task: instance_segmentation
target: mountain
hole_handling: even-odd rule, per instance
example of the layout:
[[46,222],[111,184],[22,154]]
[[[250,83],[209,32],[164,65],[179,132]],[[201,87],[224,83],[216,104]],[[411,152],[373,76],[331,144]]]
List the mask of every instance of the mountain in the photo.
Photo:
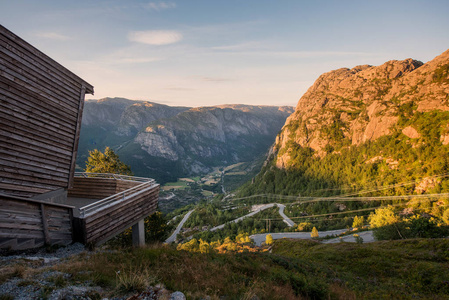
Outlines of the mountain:
[[340,193],[344,189],[358,189],[384,186],[410,180],[418,182],[407,187],[397,188],[393,193],[399,194],[406,193],[449,190],[449,184],[446,179],[418,179],[448,172],[449,116],[449,50],[434,59],[426,63],[411,59],[389,61],[380,66],[361,65],[351,69],[347,68],[338,69],[321,75],[300,99],[293,114],[288,118],[271,151],[271,157],[252,185],[245,186],[246,193],[256,192],[314,193],[320,190],[325,194]]
[[81,167],[87,158],[88,150],[110,146],[119,154],[121,160],[130,165],[135,175],[155,178],[161,182],[172,180],[182,176],[209,173],[213,167],[224,166],[243,161],[251,161],[266,153],[274,141],[276,135],[282,127],[287,117],[295,110],[291,107],[228,105],[195,108],[181,107],[173,107],[149,102],[135,101],[119,98],[107,98],[99,100],[89,100],[85,104],[79,148],[78,163]]
[[127,143],[135,137],[139,131],[143,129],[147,124],[161,118],[169,118],[183,111],[190,109],[189,107],[173,107],[150,102],[137,101],[121,98],[106,98],[98,100],[86,100],[84,107],[77,161],[78,166],[83,167],[87,159],[89,150],[98,149],[103,150],[107,146],[117,149]]
[[226,105],[221,106],[193,108],[178,114],[172,118],[160,119],[149,124],[128,144],[119,150],[119,155],[124,157],[124,161],[131,165],[132,169],[147,176],[160,178],[177,177],[209,173],[213,167],[225,166],[244,161],[251,161],[267,152],[286,119],[293,111],[293,107],[250,106],[244,105]]

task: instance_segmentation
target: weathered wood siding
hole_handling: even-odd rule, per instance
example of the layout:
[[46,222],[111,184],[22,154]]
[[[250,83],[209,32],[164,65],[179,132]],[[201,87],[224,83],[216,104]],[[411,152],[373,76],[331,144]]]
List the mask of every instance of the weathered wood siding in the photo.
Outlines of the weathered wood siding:
[[76,240],[85,244],[91,244],[95,245],[103,242],[114,236],[118,233],[135,224],[140,220],[150,215],[156,211],[158,205],[159,191],[159,184],[152,184],[145,188],[132,193],[127,194],[125,199],[114,205],[107,207],[84,218],[75,218],[75,231]]
[[75,177],[73,183],[73,187],[68,190],[68,197],[84,198],[93,199],[102,199],[131,188],[141,184],[141,182],[132,181],[128,180],[119,180],[111,178],[102,178],[80,177]]
[[23,40],[0,25],[0,193],[29,197],[70,186],[73,176],[85,93],[93,93],[93,87],[83,80]]
[[72,208],[68,206],[48,203],[35,200],[0,195],[0,249],[20,250],[44,246],[45,244],[52,245],[58,244],[65,245],[72,243]]

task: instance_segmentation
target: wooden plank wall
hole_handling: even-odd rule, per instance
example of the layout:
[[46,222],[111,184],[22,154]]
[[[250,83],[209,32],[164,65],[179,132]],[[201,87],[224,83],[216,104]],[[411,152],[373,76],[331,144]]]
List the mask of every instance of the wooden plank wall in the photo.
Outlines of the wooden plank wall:
[[0,249],[19,250],[41,247],[46,244],[51,245],[67,245],[72,243],[72,208],[63,205],[59,205],[33,200],[23,199],[0,195]]
[[30,197],[61,188],[68,188],[74,172],[74,156],[76,156],[84,97],[84,93],[93,93],[93,87],[35,48],[0,25],[0,193],[25,197]]
[[84,198],[93,199],[102,199],[110,196],[116,193],[116,186],[117,184],[115,179],[104,178],[100,178],[86,177],[88,178],[80,177],[74,177],[73,187],[68,190],[68,197]]
[[95,245],[106,241],[127,228],[137,223],[138,221],[155,212],[157,208],[159,195],[159,185],[153,185],[144,190],[138,192],[132,195],[128,195],[126,200],[116,205],[107,208],[90,216],[75,220],[80,228],[74,229],[82,232],[82,236],[77,237],[81,243]]
[[73,187],[68,190],[68,197],[84,198],[93,199],[102,199],[123,191],[138,185],[142,184],[142,182],[131,181],[125,180],[119,180],[111,178],[79,177],[74,177]]

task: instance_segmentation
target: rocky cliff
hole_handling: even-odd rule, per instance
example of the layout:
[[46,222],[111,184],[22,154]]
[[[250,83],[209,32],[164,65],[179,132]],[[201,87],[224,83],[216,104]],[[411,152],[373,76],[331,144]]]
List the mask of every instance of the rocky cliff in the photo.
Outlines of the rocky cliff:
[[177,163],[184,175],[200,174],[208,172],[215,166],[223,166],[243,161],[249,161],[267,152],[268,149],[287,118],[293,111],[293,107],[248,106],[244,105],[226,105],[222,106],[194,108],[167,119],[162,119],[151,123],[138,133],[132,144],[121,150],[123,152],[130,152],[129,148],[134,149],[136,145],[148,155],[154,158],[160,158],[172,163]]
[[[295,112],[288,118],[285,125],[276,140],[275,148],[276,152],[276,167],[281,168],[289,167],[292,163],[291,150],[295,147],[308,147],[314,150],[315,156],[321,157],[351,145],[358,145],[391,134],[393,130],[402,130],[403,134],[411,138],[416,138],[419,134],[413,124],[398,129],[400,116],[411,116],[415,112],[427,112],[435,110],[449,111],[449,81],[448,77],[449,63],[449,50],[425,64],[419,61],[411,59],[401,61],[391,60],[380,66],[361,65],[351,69],[347,68],[338,69],[321,75],[298,102]],[[444,134],[441,139],[446,141]]]
[[270,157],[254,180],[240,189],[240,196],[255,194],[322,195],[356,194],[360,191],[366,191],[378,195],[395,195],[449,192],[449,50],[425,64],[417,60],[389,61],[380,66],[363,65],[335,70],[321,75],[300,99],[294,113],[288,118],[271,150]]

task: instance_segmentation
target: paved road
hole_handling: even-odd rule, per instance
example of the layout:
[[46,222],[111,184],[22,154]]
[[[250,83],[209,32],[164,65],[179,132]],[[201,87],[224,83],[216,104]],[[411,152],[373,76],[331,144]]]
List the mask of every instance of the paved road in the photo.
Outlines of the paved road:
[[[283,238],[302,239],[308,239],[312,238],[310,232],[294,232],[290,233],[271,233],[272,236],[274,240]],[[256,245],[259,246],[266,240],[266,235],[269,233],[264,233],[266,234],[259,234],[251,235],[250,238],[253,239]],[[318,232],[320,237],[324,237],[327,235],[337,235],[346,231],[346,229],[339,229],[341,230],[321,231]]]
[[[261,207],[255,211],[248,214],[244,216],[238,218],[229,222],[228,223],[232,223],[232,222],[236,223],[244,219],[245,218],[252,216],[260,212],[261,211],[274,206],[277,204],[271,203],[273,204],[268,204]],[[224,227],[227,223],[224,224],[220,225],[219,225],[210,229],[210,231],[216,231],[216,230],[224,228]]]
[[175,241],[176,237],[179,233],[184,224],[190,216],[194,209],[188,212],[181,221],[174,232],[165,242],[166,243],[171,243]]
[[[246,215],[231,221],[229,223],[233,222],[236,223],[246,218],[254,215],[265,209],[277,206],[279,207],[279,214],[283,217],[283,221],[290,227],[294,226],[295,224],[291,219],[284,214],[285,205],[282,204],[272,203],[260,207],[260,208]],[[224,228],[224,227],[227,223],[224,224],[220,225],[219,225],[210,229],[210,231],[216,231],[216,230]]]
[[[341,238],[336,238],[322,241],[322,243],[339,243],[341,239],[345,242],[356,242],[355,237],[352,235],[348,235]],[[363,243],[370,243],[375,241],[372,231],[363,231],[365,232],[356,233],[363,239]]]
[[295,224],[289,217],[284,214],[285,205],[281,204],[277,204],[277,205],[279,208],[279,214],[283,217],[283,221],[290,227],[293,227]]

